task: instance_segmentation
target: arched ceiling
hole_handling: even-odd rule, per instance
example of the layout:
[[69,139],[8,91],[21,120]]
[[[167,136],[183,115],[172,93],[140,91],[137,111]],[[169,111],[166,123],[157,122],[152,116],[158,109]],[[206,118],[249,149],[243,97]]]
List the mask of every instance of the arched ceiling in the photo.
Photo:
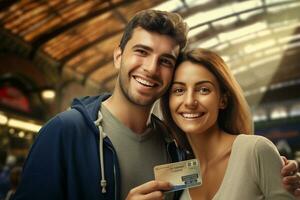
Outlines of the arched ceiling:
[[124,27],[130,18],[139,10],[151,8],[177,12],[181,14],[190,26],[189,41],[189,48],[199,47],[208,48],[218,52],[230,66],[242,87],[248,100],[252,104],[258,104],[262,102],[274,102],[282,100],[300,99],[300,68],[299,64],[300,50],[300,0],[253,0],[249,1],[217,0],[171,0],[167,1],[157,0],[63,0],[40,1],[26,0],[22,1],[10,0],[0,0],[0,49],[18,54],[35,62],[37,66],[49,71],[49,76],[58,72],[67,79],[74,79],[85,85],[90,85],[103,90],[111,90],[113,86],[117,73],[112,64],[112,50],[117,46]]

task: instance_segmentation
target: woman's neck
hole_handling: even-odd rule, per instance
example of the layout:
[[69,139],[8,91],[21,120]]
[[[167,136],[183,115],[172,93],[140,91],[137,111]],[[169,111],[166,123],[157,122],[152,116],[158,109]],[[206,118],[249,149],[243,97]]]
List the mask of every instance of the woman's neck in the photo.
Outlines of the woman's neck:
[[189,190],[190,194],[193,199],[213,199],[220,187],[224,178],[227,167],[229,162],[229,158],[231,154],[231,150],[234,140],[236,137],[235,135],[231,135],[221,130],[217,127],[214,127],[204,133],[194,134],[189,134],[188,137],[191,144],[196,157],[200,162],[200,166],[203,183],[201,187],[196,187]]
[[214,126],[205,132],[197,134],[188,134],[188,138],[196,157],[200,161],[201,165],[201,169],[203,166],[204,168],[216,160],[220,159],[222,156],[227,154],[226,152],[230,151],[232,144],[231,139],[230,139],[232,135],[227,134],[216,126]]

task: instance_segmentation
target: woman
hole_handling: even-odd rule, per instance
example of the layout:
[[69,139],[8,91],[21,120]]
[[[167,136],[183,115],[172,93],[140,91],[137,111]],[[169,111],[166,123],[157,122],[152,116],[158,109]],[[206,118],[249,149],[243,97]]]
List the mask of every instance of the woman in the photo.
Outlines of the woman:
[[220,56],[210,51],[202,49],[195,49],[184,54],[180,59],[180,63],[175,72],[174,80],[167,94],[163,97],[161,102],[164,118],[169,126],[174,130],[175,137],[179,145],[190,152],[190,157],[196,157],[200,162],[203,183],[201,187],[192,188],[183,192],[180,200],[197,199],[210,199],[239,200],[270,199],[275,200],[291,199],[295,198],[283,188],[280,172],[282,164],[279,154],[274,145],[267,138],[252,135],[253,130],[250,112],[246,101],[242,93],[241,88]]

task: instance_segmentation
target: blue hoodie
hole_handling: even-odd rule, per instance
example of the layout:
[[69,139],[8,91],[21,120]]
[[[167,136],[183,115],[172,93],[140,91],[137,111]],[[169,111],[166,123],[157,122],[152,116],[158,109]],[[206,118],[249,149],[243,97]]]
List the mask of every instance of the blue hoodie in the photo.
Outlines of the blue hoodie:
[[103,151],[105,160],[105,172],[107,183],[106,193],[102,193],[100,183],[101,177],[99,153],[99,132],[93,121],[97,119],[100,103],[109,97],[109,95],[94,97],[88,97],[80,100],[76,99],[73,101],[71,109],[61,113],[53,118],[41,129],[37,138],[31,149],[27,159],[24,165],[23,173],[21,182],[14,197],[14,200],[92,200],[108,200],[119,199],[119,168],[116,154],[112,145],[108,138],[104,138],[104,147]]
[[[110,96],[108,95],[93,97],[87,97],[80,100],[76,99],[73,101],[71,109],[61,113],[54,117],[41,129],[37,138],[30,151],[27,159],[24,165],[22,178],[21,182],[13,199],[16,200],[119,200],[120,190],[120,173],[117,156],[113,147],[108,137],[105,137],[103,141],[103,151],[105,180],[107,180],[106,193],[102,193],[100,160],[99,147],[99,129],[94,123],[98,117],[98,112],[102,102]],[[178,156],[173,143],[169,142],[167,147],[169,152],[174,161],[177,161]]]

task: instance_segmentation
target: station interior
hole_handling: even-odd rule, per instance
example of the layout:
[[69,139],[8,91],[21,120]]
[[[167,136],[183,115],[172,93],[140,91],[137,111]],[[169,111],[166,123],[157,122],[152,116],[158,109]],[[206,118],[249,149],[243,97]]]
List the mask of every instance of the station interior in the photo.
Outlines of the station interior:
[[62,0],[41,1],[35,0],[0,0],[0,149],[7,152],[13,158],[22,162],[26,157],[30,148],[37,136],[40,128],[50,119],[58,113],[68,109],[73,98],[97,95],[104,92],[111,92],[119,71],[113,67],[113,50],[117,47],[125,25],[136,12],[146,9],[162,10],[179,13],[190,27],[187,49],[199,47],[209,49],[218,53],[228,65],[239,83],[250,106],[254,123],[255,134],[262,135],[270,139],[276,146],[281,154],[290,159],[300,159],[300,0],[253,0],[249,1],[237,0],[170,0],[166,1],[160,0],[70,0],[66,1]]

